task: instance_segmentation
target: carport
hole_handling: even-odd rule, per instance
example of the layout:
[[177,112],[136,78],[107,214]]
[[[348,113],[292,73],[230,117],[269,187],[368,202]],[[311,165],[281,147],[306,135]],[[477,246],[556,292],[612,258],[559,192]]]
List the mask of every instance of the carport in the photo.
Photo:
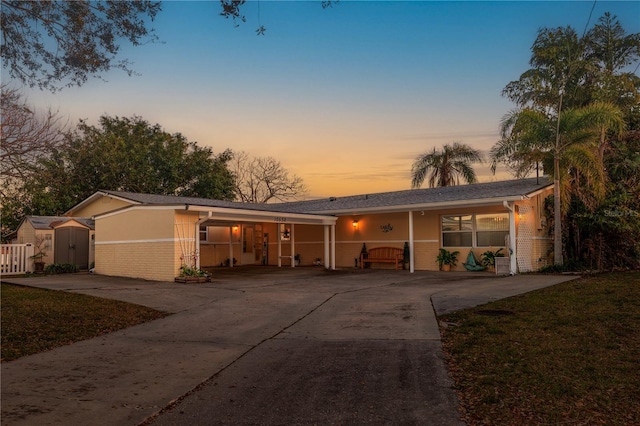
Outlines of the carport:
[[[229,235],[229,259],[233,259],[233,249],[232,238],[235,228],[248,225],[269,224],[275,224],[277,228],[277,266],[290,265],[293,269],[296,265],[294,256],[296,239],[296,225],[322,226],[324,236],[323,243],[324,253],[323,264],[326,269],[336,269],[336,232],[335,227],[338,217],[325,215],[256,210],[214,207],[194,206],[190,205],[186,207],[189,211],[198,211],[199,218],[195,224],[195,247],[198,253],[201,247],[201,234],[200,230],[202,226],[227,228]],[[285,240],[291,245],[290,254],[283,254],[282,245]],[[199,255],[196,259],[196,267],[201,268]],[[233,260],[227,265],[233,268]]]

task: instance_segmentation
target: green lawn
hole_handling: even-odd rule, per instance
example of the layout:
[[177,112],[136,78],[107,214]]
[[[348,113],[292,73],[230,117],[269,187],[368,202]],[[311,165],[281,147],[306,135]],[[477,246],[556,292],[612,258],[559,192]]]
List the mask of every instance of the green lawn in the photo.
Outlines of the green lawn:
[[115,331],[168,315],[150,308],[118,301],[72,293],[11,285],[1,283],[1,358],[3,362],[13,360],[20,357],[48,350]]
[[564,425],[640,425],[640,272],[623,272],[584,278],[469,310],[443,316],[440,321],[451,325],[442,328],[444,348],[460,399],[464,420],[470,425],[539,425],[543,424]]

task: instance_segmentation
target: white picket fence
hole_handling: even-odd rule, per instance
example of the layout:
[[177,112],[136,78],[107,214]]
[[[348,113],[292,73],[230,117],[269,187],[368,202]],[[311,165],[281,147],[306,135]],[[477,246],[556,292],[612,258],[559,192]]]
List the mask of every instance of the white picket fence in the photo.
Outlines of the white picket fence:
[[32,244],[2,244],[0,247],[0,274],[21,274],[34,271],[34,260],[31,258],[34,253],[34,248]]

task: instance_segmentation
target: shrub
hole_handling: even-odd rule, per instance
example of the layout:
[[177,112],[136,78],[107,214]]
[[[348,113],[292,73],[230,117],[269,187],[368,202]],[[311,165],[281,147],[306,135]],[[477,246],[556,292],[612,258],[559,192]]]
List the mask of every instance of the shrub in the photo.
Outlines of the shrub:
[[78,267],[73,264],[50,264],[45,267],[45,274],[57,274],[70,273],[74,273],[78,272]]

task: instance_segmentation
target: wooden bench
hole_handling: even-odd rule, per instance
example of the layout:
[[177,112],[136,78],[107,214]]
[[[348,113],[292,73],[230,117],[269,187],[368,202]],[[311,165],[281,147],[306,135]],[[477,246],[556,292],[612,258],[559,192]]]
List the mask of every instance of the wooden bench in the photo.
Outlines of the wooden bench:
[[398,265],[403,262],[404,250],[400,248],[388,247],[377,247],[369,249],[367,258],[364,258],[364,254],[360,254],[360,266],[363,270],[365,263],[395,263],[395,269],[398,270]]

